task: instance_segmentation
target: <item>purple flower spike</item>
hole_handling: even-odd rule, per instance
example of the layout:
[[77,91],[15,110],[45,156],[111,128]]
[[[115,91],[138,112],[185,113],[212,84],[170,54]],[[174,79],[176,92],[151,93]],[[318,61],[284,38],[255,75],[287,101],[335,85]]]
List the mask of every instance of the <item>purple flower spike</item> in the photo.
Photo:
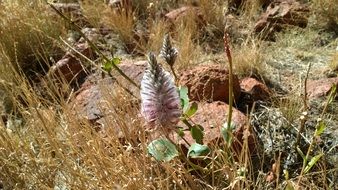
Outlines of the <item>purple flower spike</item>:
[[172,67],[174,64],[176,60],[178,54],[178,50],[176,48],[172,47],[169,34],[166,34],[164,38],[162,47],[160,53],[160,57],[164,58],[165,61]]
[[177,124],[182,113],[180,102],[180,98],[175,85],[173,77],[158,64],[155,56],[153,53],[149,53],[148,62],[148,67],[145,72],[141,82],[141,111],[146,120],[150,124],[159,124],[164,127],[168,128],[173,127]]

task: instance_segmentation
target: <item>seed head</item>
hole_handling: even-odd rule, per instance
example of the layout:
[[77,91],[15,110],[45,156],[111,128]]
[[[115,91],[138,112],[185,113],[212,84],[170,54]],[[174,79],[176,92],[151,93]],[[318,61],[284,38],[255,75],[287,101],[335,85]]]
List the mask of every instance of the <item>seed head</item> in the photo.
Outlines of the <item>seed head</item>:
[[169,34],[166,34],[164,38],[162,47],[160,53],[160,57],[161,57],[172,67],[174,64],[178,54],[178,52],[176,48],[172,47]]
[[147,122],[151,124],[159,124],[162,126],[167,128],[175,126],[179,120],[182,113],[180,103],[180,99],[173,78],[170,73],[166,71],[158,64],[155,56],[153,53],[149,53],[148,60],[148,67],[145,72],[141,82],[141,111]]

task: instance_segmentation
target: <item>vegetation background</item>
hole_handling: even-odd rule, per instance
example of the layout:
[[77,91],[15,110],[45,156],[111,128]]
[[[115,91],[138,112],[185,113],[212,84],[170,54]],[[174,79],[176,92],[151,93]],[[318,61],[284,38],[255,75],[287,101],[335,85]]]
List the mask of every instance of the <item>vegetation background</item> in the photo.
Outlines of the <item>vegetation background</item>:
[[[120,87],[100,86],[104,92],[105,106],[110,112],[106,119],[107,126],[102,130],[98,130],[87,120],[76,116],[71,103],[80,87],[81,81],[67,81],[48,74],[55,63],[62,58],[81,37],[72,24],[62,18],[44,0],[1,0],[0,8],[0,116],[0,189],[265,189],[338,189],[338,145],[338,113],[337,100],[334,100],[321,116],[321,111],[326,101],[325,97],[311,101],[307,116],[311,127],[305,129],[304,136],[311,140],[316,129],[314,124],[318,117],[325,120],[327,125],[322,138],[317,138],[311,156],[320,152],[324,154],[309,173],[301,175],[302,163],[294,164],[287,175],[281,167],[289,152],[266,155],[263,150],[252,156],[248,148],[243,148],[238,161],[231,163],[220,147],[209,157],[216,158],[204,173],[188,167],[182,159],[175,159],[169,162],[158,162],[147,153],[147,144],[149,140],[145,138],[144,121],[139,115],[139,101],[133,97]],[[262,129],[274,124],[269,123],[278,112],[283,120],[281,125],[300,126],[303,109],[303,83],[307,69],[311,63],[308,79],[320,79],[338,76],[338,0],[309,0],[295,1],[306,5],[309,11],[300,15],[306,16],[307,26],[301,27],[284,24],[278,31],[270,30],[255,31],[255,26],[261,15],[272,1],[266,0],[253,1],[247,0],[124,0],[120,1],[88,0],[57,0],[52,2],[56,6],[69,6],[61,12],[84,30],[90,32],[89,27],[111,32],[110,38],[89,37],[99,48],[101,52],[109,58],[118,57],[123,59],[136,60],[144,59],[144,55],[151,51],[159,53],[164,35],[170,33],[174,45],[179,51],[175,68],[178,72],[209,62],[224,64],[228,63],[224,54],[223,39],[224,29],[230,34],[235,73],[241,77],[253,77],[265,83],[274,93],[262,108],[250,114],[251,124]],[[100,71],[100,66],[105,61],[99,56],[93,56],[89,60],[77,55],[87,65],[86,72],[93,73]],[[198,14],[194,9],[190,9],[172,22],[164,17],[171,11],[183,7],[198,7]],[[277,139],[281,136],[278,131],[272,135]],[[118,134],[122,132],[124,136],[123,141]],[[257,130],[264,137],[264,132]]]

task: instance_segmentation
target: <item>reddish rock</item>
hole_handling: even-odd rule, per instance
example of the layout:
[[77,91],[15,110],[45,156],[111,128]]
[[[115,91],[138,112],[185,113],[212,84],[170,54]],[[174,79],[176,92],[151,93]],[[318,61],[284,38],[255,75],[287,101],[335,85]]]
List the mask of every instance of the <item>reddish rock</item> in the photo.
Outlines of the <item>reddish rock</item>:
[[[227,6],[231,9],[236,9],[236,10],[242,7],[247,1],[248,0],[229,0],[229,5]],[[258,0],[262,6],[263,7],[267,6],[270,3],[272,3],[270,2],[274,0]]]
[[[49,75],[54,75],[59,78],[62,77],[69,83],[77,79],[85,74],[85,69],[81,61],[81,59],[77,58],[80,56],[75,56],[77,52],[69,51],[63,56],[61,60],[59,60],[56,64],[52,66],[49,72]],[[92,49],[85,43],[80,43],[75,45],[75,50],[80,53],[89,58],[93,58],[94,57]]]
[[[85,82],[82,84],[81,88],[71,103],[72,105],[72,110],[77,117],[83,119],[85,123],[88,122],[93,125],[94,129],[98,131],[105,131],[107,130],[111,132],[123,143],[123,141],[131,137],[136,137],[138,136],[134,134],[140,129],[137,124],[135,128],[131,127],[131,128],[122,127],[111,121],[115,120],[115,116],[111,114],[111,110],[109,96],[110,91],[118,86],[115,80],[118,80],[120,85],[132,92],[135,96],[139,96],[139,90],[124,79],[119,75],[112,71],[112,75],[116,78],[107,77],[103,78],[100,73],[95,73],[87,77]],[[140,84],[146,64],[146,62],[142,61],[134,62],[130,60],[124,60],[119,66],[121,70],[138,84]],[[138,103],[134,100],[130,100],[130,105],[124,105],[127,107],[134,106],[138,107]],[[138,139],[132,139],[133,143]],[[108,128],[107,126],[112,126]],[[129,135],[133,133],[134,135]],[[101,133],[104,134],[105,132]]]
[[106,0],[107,5],[111,7],[111,8],[126,9],[130,9],[132,8],[132,4],[131,0]]
[[[223,142],[223,137],[221,131],[223,125],[227,119],[227,115],[229,107],[226,103],[218,101],[217,102],[207,103],[198,103],[198,110],[195,115],[191,117],[192,123],[201,125],[204,129],[204,144],[208,144],[210,145],[214,144],[218,141],[219,142]],[[239,152],[241,150],[243,139],[244,134],[244,130],[247,126],[248,122],[248,118],[241,112],[234,108],[233,107],[232,117],[232,121],[236,127],[233,132],[234,138],[233,145],[234,149]],[[254,136],[255,136],[253,131],[250,131],[248,135],[249,144],[250,150],[254,151],[256,146],[255,140]],[[195,142],[191,136],[189,131],[185,131],[185,139],[191,144]],[[186,142],[183,140],[179,140],[179,143],[187,146]],[[179,123],[179,126],[187,127],[183,123]],[[173,134],[174,138],[177,142],[177,134]]]
[[[74,105],[74,111],[76,111],[77,115],[81,117],[82,118],[86,119],[91,122],[95,122],[96,120],[104,116],[103,110],[100,107],[100,102],[102,99],[102,93],[98,85],[97,84],[85,83],[86,84],[77,95],[73,101]],[[107,82],[108,84],[109,86],[109,82]]]
[[[212,103],[199,103],[198,111],[196,113],[192,118],[192,121],[197,124],[199,124],[203,126],[205,131],[205,136],[204,140],[207,144],[218,138],[222,137],[220,130],[223,125],[226,121],[227,119],[227,115],[229,107],[228,105],[222,102],[214,102]],[[244,127],[247,123],[248,118],[242,113],[236,109],[234,107],[232,114],[232,120],[235,124],[237,128],[234,130],[236,131]]]
[[331,89],[334,84],[338,86],[338,77],[334,78],[331,78],[315,80],[309,80],[307,84],[307,94],[309,98],[317,98],[328,95],[329,94]]
[[[228,102],[229,98],[229,92],[228,94],[229,84],[229,74],[228,70],[220,65],[206,65],[202,66],[198,66],[192,69],[183,72],[180,78],[180,84],[189,87],[189,99],[198,101],[200,100],[213,101],[219,101]],[[237,102],[241,92],[238,77],[234,74],[233,81],[233,87],[234,97]]]
[[58,10],[63,13],[77,12],[81,12],[81,9],[80,4],[76,3],[52,3],[53,6]]
[[[86,27],[81,30],[81,31],[88,39],[94,43],[96,43],[100,40],[102,40],[102,35],[105,35],[100,33],[101,31],[101,27],[100,29],[94,28],[92,28]],[[79,37],[81,38],[78,41],[78,43],[86,43],[86,39],[82,38],[84,37]],[[98,43],[97,45],[99,45]]]
[[257,79],[246,77],[248,78],[241,79],[240,82],[240,86],[242,90],[243,91],[248,94],[250,94],[250,95],[254,102],[255,101],[262,100],[266,100],[270,97],[271,93],[271,92],[268,87],[264,84],[256,80]]
[[255,25],[255,31],[258,33],[262,32],[263,30],[269,32],[265,35],[269,35],[268,36],[274,32],[282,29],[284,25],[289,25],[298,26],[303,28],[307,26],[308,19],[309,15],[309,7],[306,5],[299,2],[295,0],[276,0],[270,4]]
[[130,60],[125,60],[127,61],[122,61],[124,62],[120,64],[119,67],[124,73],[132,79],[138,84],[140,84],[141,80],[142,80],[143,74],[147,67],[148,63],[147,61],[135,61],[137,62]]
[[187,12],[193,10],[194,7],[189,6],[185,6],[180,8],[179,8],[171,11],[165,15],[166,18],[172,21],[174,21],[183,16],[187,14]]
[[122,0],[109,0],[105,2],[109,5],[107,6],[113,7],[117,7],[122,6]]
[[[144,72],[147,67],[147,61],[138,61],[126,60],[118,66],[120,67],[119,68],[129,77],[133,80],[134,80],[137,85],[140,85],[143,75]],[[124,88],[128,89],[133,95],[139,98],[140,98],[140,93],[138,88],[133,85],[128,81],[125,79],[115,71],[113,71],[114,75],[116,78]]]
[[[51,3],[52,6],[62,13],[66,15],[71,18],[72,18],[72,21],[76,23],[78,25],[82,27],[90,24],[88,23],[83,15],[80,4],[78,3]],[[48,5],[48,9],[49,8],[52,15],[54,15],[55,19],[59,19],[59,15]]]
[[[95,122],[106,114],[107,110],[105,110],[101,104],[104,100],[103,94],[104,94],[102,90],[104,90],[111,88],[117,79],[119,81],[120,85],[132,92],[135,96],[139,96],[139,90],[113,71],[112,75],[117,78],[114,80],[108,77],[102,79],[100,75],[94,74],[88,77],[86,81],[82,86],[76,97],[73,102],[74,109],[79,116],[87,119],[92,122]],[[119,66],[121,70],[138,84],[140,84],[146,65],[146,61],[139,61],[135,63],[129,60],[123,61]]]
[[189,6],[185,6],[171,11],[165,15],[165,19],[166,18],[173,23],[174,23],[182,18],[186,16],[189,16],[189,13],[191,13],[197,17],[197,22],[204,23],[204,17],[201,11],[198,7]]

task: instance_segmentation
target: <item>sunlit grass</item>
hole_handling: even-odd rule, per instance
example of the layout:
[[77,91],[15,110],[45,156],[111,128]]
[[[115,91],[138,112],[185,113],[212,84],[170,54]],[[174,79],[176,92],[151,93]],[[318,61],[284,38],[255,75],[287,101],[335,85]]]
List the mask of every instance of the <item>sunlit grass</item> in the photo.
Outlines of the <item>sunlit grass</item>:
[[[147,146],[152,139],[140,114],[139,101],[115,84],[106,85],[96,81],[102,96],[97,106],[102,110],[108,110],[105,116],[95,121],[89,121],[74,104],[75,93],[70,93],[71,87],[66,83],[55,83],[44,75],[54,61],[64,54],[58,42],[59,38],[65,36],[68,24],[51,11],[43,1],[7,0],[0,5],[0,87],[0,184],[6,189],[263,189],[268,187],[285,190],[286,182],[280,171],[278,180],[271,183],[267,182],[266,177],[271,167],[269,161],[264,160],[264,156],[259,150],[252,155],[247,136],[243,137],[243,143],[240,151],[232,151],[230,156],[226,154],[222,145],[212,143],[213,152],[207,157],[211,162],[206,166],[207,170],[200,171],[192,167],[181,156],[169,162],[158,162],[147,153]],[[169,33],[179,52],[176,69],[183,70],[198,64],[206,57],[205,45],[210,45],[219,56],[215,62],[226,62],[221,48],[224,25],[224,15],[228,8],[227,3],[217,0],[202,0],[198,2],[203,18],[192,10],[172,23],[155,14],[158,9],[169,11],[184,5],[197,4],[193,1],[132,1],[131,7],[114,8],[109,6],[102,0],[88,1],[81,1],[81,8],[88,22],[95,27],[107,27],[121,38],[125,47],[132,54],[136,51],[145,54],[151,51],[158,53],[165,34]],[[235,73],[240,76],[268,77],[271,73],[266,64],[267,58],[272,55],[285,56],[279,52],[286,49],[295,50],[300,60],[305,61],[307,57],[316,57],[317,53],[326,54],[322,47],[316,45],[316,40],[320,35],[317,30],[292,28],[277,35],[276,41],[272,45],[250,35],[242,44],[233,44],[233,56]],[[272,102],[272,107],[277,107],[287,121],[291,124],[297,123],[302,107],[302,97],[296,93],[292,92]],[[314,189],[319,188],[327,188],[331,182],[328,177],[337,168],[327,168],[325,160],[320,160],[314,171],[302,176],[301,187]],[[335,1],[317,0],[312,2],[318,18],[335,19],[336,10]],[[251,22],[260,12],[263,1],[247,2],[242,8],[244,20]],[[296,184],[298,180],[298,170],[294,168],[288,183]],[[139,24],[145,27],[146,39],[136,37]],[[333,54],[329,63],[332,70],[337,69],[337,54]],[[31,76],[42,85],[42,91],[37,90]],[[333,42],[323,48],[331,48]],[[69,0],[57,2],[75,2]]]
[[34,72],[40,72],[47,68],[51,61],[49,60],[54,58],[58,59],[63,53],[57,41],[60,36],[64,35],[66,31],[64,23],[58,19],[56,19],[42,0],[36,0],[31,2],[18,0],[13,1],[4,1],[1,6],[0,15],[2,19],[0,21],[0,31],[1,35],[0,42],[0,60],[2,60],[3,64],[10,64],[18,68],[20,67],[24,73],[34,74]]

